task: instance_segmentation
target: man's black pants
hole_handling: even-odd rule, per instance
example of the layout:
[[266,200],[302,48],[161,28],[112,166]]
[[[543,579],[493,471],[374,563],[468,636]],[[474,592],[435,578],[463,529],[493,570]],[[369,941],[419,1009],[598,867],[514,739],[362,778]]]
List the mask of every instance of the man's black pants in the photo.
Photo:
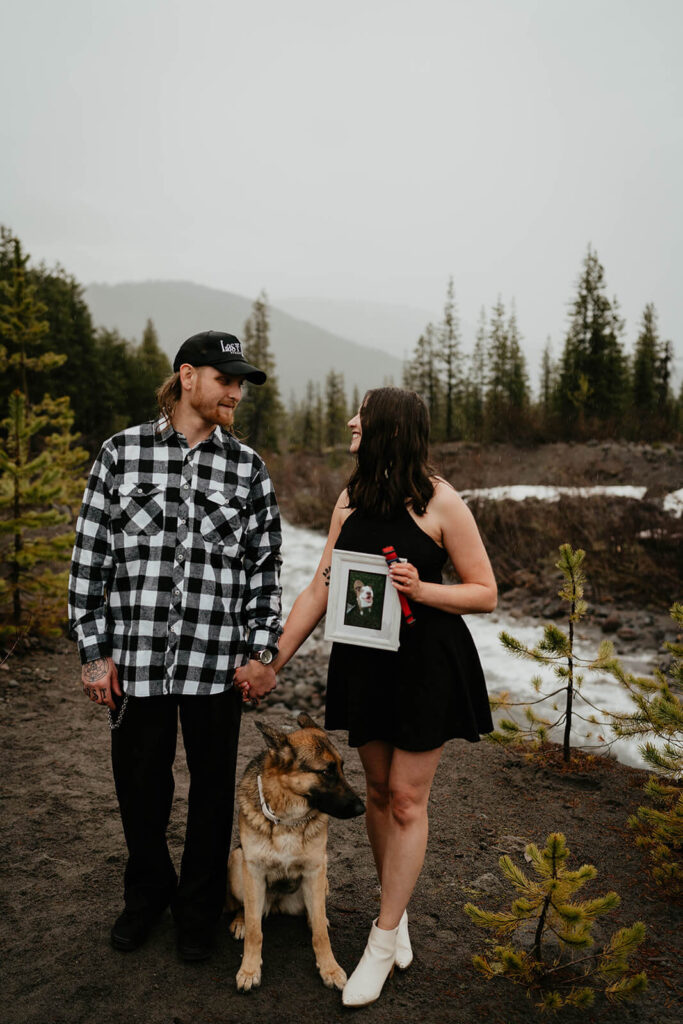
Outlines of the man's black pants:
[[[112,762],[115,784],[129,856],[124,876],[124,896],[127,909],[159,912],[170,904],[178,927],[209,929],[218,921],[224,905],[233,814],[237,749],[242,705],[240,694],[234,688],[217,695],[170,695],[136,698],[130,696],[119,728],[112,731]],[[166,836],[174,789],[173,766],[176,750],[178,711],[190,776],[187,825],[179,881],[168,850]]]

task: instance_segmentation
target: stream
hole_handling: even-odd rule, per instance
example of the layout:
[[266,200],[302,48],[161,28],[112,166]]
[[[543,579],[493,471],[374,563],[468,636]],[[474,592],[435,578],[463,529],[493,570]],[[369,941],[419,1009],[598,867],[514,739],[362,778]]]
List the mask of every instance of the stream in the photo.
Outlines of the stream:
[[[489,615],[468,615],[465,619],[476,643],[484,670],[490,696],[507,691],[511,700],[527,702],[539,699],[532,686],[532,676],[540,675],[543,681],[543,692],[549,693],[564,684],[547,667],[513,656],[504,649],[499,639],[500,631],[506,631],[525,644],[532,646],[538,643],[543,633],[543,621],[530,618],[512,618],[497,611]],[[283,522],[283,562],[281,579],[283,591],[283,610],[285,617],[299,593],[310,581],[321,557],[325,539],[323,534]],[[634,706],[626,690],[609,676],[587,671],[580,691],[593,705],[611,712],[632,710]],[[595,744],[596,752],[602,751],[598,737],[612,739],[611,729],[583,721],[575,715],[572,727],[572,745],[588,748]],[[577,628],[575,646],[579,655],[594,658],[603,635],[594,625],[583,630],[580,623]],[[640,675],[651,675],[656,651],[636,651],[619,657],[626,670]],[[639,740],[622,739],[614,742],[610,752],[621,761],[639,767],[646,767],[639,751]],[[552,720],[558,717],[560,711],[553,711],[551,700],[536,706],[537,713]],[[605,721],[603,717],[575,697],[575,712],[586,717],[595,714],[599,721]],[[523,708],[517,708],[507,715],[521,719]],[[551,735],[555,741],[561,742],[561,733],[557,730]],[[564,629],[566,625],[561,621],[557,624]]]

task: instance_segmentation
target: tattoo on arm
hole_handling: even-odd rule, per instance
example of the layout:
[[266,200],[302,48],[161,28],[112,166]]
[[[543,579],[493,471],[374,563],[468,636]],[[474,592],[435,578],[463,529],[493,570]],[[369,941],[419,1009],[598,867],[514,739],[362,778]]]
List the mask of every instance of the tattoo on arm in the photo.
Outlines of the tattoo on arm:
[[325,581],[325,586],[329,587],[331,570],[330,565],[322,571],[322,575]]
[[83,678],[84,682],[94,683],[107,675],[109,668],[107,659],[100,658],[88,663],[83,666]]

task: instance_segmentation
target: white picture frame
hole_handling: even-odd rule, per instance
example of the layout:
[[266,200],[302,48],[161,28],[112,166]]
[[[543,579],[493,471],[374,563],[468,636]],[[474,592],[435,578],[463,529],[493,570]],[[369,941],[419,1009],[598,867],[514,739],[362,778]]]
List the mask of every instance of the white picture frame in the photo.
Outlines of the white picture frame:
[[332,553],[328,601],[324,635],[326,639],[349,644],[398,651],[401,619],[401,609],[397,591],[391,584],[387,563],[383,556],[335,549]]

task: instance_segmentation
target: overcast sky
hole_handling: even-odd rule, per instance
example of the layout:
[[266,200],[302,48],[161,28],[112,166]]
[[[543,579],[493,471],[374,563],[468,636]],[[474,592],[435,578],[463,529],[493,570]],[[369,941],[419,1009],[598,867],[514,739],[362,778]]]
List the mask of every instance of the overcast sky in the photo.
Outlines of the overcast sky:
[[656,302],[662,332],[681,348],[683,321],[681,199],[683,2],[677,0],[196,0],[1,0],[3,114],[0,120],[0,220],[17,232],[34,258],[60,262],[83,282],[181,278],[252,296],[265,286],[272,301],[297,296],[364,299],[418,306],[439,315],[449,274],[453,274],[461,315],[475,323],[480,305],[515,297],[522,331],[531,340],[551,335],[559,352],[566,323],[566,311],[587,245],[593,243],[606,269],[608,291],[620,299],[632,340],[645,302]]

